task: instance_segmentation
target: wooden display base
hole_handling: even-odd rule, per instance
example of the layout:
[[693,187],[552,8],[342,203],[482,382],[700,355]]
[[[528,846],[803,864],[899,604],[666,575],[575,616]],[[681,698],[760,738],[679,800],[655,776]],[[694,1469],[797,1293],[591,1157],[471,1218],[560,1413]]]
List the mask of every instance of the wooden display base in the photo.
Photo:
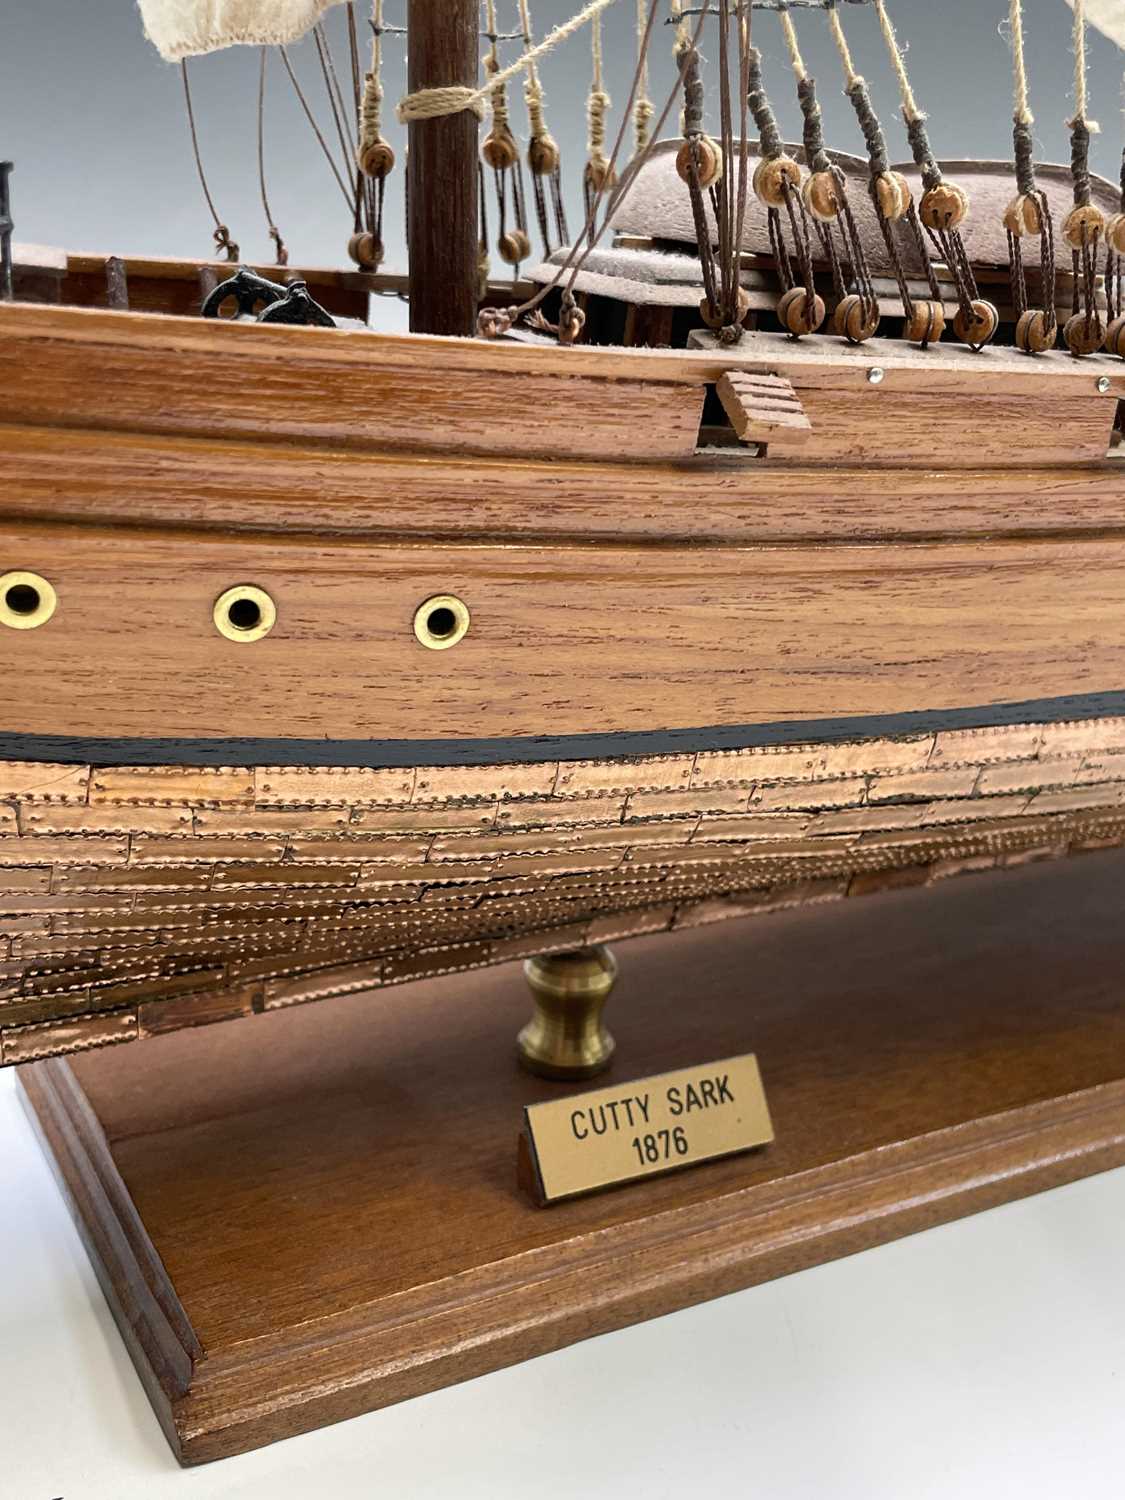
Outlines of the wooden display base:
[[1125,854],[1118,851],[624,945],[611,1019],[619,1050],[604,1083],[755,1050],[777,1133],[765,1149],[540,1211],[516,1190],[516,1141],[523,1105],[567,1087],[530,1077],[516,1065],[514,1039],[530,1008],[518,968],[455,977],[174,1035],[121,1050],[26,1066],[21,1079],[117,1320],[171,1443],[187,1464],[233,1454],[1125,1161],[1125,925],[1121,917]]

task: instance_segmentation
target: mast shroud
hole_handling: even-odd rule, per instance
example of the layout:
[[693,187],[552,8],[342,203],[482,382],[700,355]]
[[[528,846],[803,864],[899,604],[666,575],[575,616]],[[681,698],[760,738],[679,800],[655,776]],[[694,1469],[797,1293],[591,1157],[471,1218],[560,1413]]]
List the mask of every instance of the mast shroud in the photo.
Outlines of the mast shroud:
[[[478,119],[471,110],[409,122],[409,186],[408,219],[411,332],[468,336],[475,332],[478,282]],[[408,0],[408,92],[452,86],[478,86],[479,29],[477,0]]]

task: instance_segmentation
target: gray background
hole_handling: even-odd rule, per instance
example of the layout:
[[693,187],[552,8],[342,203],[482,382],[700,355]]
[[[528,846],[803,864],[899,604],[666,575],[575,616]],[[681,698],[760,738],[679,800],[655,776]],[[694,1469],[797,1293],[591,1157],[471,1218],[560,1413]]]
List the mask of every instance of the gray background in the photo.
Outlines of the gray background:
[[[131,0],[5,0],[0,7],[0,154],[16,159],[13,189],[17,239],[83,250],[205,258],[212,253],[211,224],[193,171],[178,70],[163,63],[145,38]],[[909,65],[939,156],[1008,157],[1010,149],[1011,77],[1006,38],[1007,0],[893,0],[891,11],[909,48]],[[205,163],[219,209],[249,260],[273,258],[258,198],[256,163],[257,52],[234,49],[193,62],[191,73]],[[277,60],[271,59],[267,104],[267,179],[275,215],[297,265],[342,265],[350,226],[345,206]],[[1065,121],[1072,101],[1071,14],[1063,0],[1025,0],[1025,29],[1039,152],[1043,160],[1067,160]],[[590,58],[585,31],[544,62],[549,124],[560,141],[573,229],[578,224]],[[819,82],[830,144],[852,152],[863,149],[822,14],[795,12],[806,60]],[[1121,54],[1111,42],[1093,33],[1090,48],[1090,108],[1104,128],[1094,147],[1094,167],[1116,181],[1121,148]],[[895,157],[907,156],[896,94],[873,12],[848,6],[843,17],[858,65],[869,79]],[[764,53],[767,87],[786,134],[798,139],[800,119],[777,17],[755,16],[755,40]],[[617,0],[605,19],[608,86],[618,109],[626,100],[635,52],[635,0]],[[404,266],[400,171],[388,184],[387,269]],[[312,42],[296,45],[290,53],[324,126],[329,120]],[[539,35],[578,8],[579,0],[532,0],[532,21]],[[669,27],[657,39],[651,93],[662,101],[672,84]],[[403,40],[387,39],[387,114],[402,91]],[[347,67],[343,10],[327,19],[338,64]],[[501,30],[515,29],[516,0],[498,0]],[[407,0],[385,0],[388,23],[402,21]],[[518,85],[513,92],[513,119],[519,129],[525,118]],[[401,154],[403,131],[392,119],[388,134]]]

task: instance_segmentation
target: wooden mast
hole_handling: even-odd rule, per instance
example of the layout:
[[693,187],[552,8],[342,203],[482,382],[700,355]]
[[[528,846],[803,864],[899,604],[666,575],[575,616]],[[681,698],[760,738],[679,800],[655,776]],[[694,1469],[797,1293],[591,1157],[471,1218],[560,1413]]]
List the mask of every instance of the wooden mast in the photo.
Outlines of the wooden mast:
[[11,218],[9,188],[9,177],[14,165],[12,161],[0,161],[0,300],[12,300],[13,294],[11,247],[11,237],[14,226]]
[[[478,273],[478,119],[471,111],[464,111],[409,123],[409,219],[410,331],[433,334],[473,335],[476,325]],[[479,63],[478,0],[408,0],[408,91],[412,94],[425,89],[456,85],[477,87]]]

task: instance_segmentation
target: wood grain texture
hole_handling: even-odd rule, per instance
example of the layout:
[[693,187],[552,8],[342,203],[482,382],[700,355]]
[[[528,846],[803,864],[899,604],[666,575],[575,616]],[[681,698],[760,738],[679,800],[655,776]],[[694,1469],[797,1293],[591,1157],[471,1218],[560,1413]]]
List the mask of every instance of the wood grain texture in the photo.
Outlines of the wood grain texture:
[[[410,272],[409,312],[411,329],[417,333],[468,336],[475,332],[478,298],[478,120],[471,111],[412,121],[408,127],[408,161],[407,238]],[[407,88],[410,93],[453,86],[475,88],[478,82],[479,5],[476,0],[408,0],[406,19],[410,43],[407,52]]]
[[[1113,364],[1108,395],[1092,389],[1100,366],[943,350],[813,348],[755,334],[739,352],[659,353],[339,335],[107,312],[0,307],[0,417],[13,459],[0,534],[3,565],[41,571],[59,588],[60,610],[43,631],[8,633],[3,728],[14,734],[231,738],[459,740],[825,720],[1096,694],[1113,685],[1125,545],[1116,465],[1105,460],[1106,433],[1125,380]],[[1099,740],[1030,768],[1010,738],[990,761],[930,765],[937,743],[908,745],[898,781],[867,766],[810,791],[799,768],[825,757],[794,745],[787,773],[704,756],[362,772],[333,780],[313,765],[248,771],[0,766],[0,1046],[6,1063],[133,1040],[162,1031],[626,932],[653,931],[1119,839],[1123,828],[1112,725]],[[788,381],[817,411],[825,463],[746,462],[694,451],[704,388],[728,373]],[[273,635],[253,646],[234,646],[215,633],[210,606],[225,587],[249,581],[271,590],[281,614]],[[445,591],[465,597],[473,629],[454,653],[425,653],[410,628],[418,604]],[[1065,461],[1047,470],[1013,454],[1012,430]],[[933,466],[934,408],[961,424]],[[865,379],[874,358],[887,369],[878,389]]]
[[51,339],[75,346],[120,346],[141,355],[147,350],[237,351],[240,356],[282,359],[295,353],[338,368],[367,367],[373,360],[413,372],[441,370],[471,377],[501,370],[526,375],[574,375],[597,380],[638,380],[693,385],[703,380],[714,384],[726,370],[770,371],[785,375],[798,388],[809,385],[861,392],[868,370],[877,364],[902,391],[955,393],[975,388],[991,394],[1085,393],[1102,373],[1110,379],[1109,397],[1125,395],[1125,373],[1119,360],[1101,353],[1079,361],[1057,350],[1032,360],[1009,347],[991,345],[978,352],[947,343],[925,349],[897,340],[875,338],[858,347],[835,341],[795,340],[786,335],[749,330],[735,349],[722,346],[704,332],[693,333],[691,347],[679,350],[578,345],[563,347],[539,341],[435,338],[360,331],[332,331],[174,317],[157,318],[92,309],[12,303],[0,308],[2,337]]
[[[735,354],[718,347],[689,350],[562,348],[502,341],[444,340],[145,316],[132,313],[10,304],[0,309],[0,421],[178,434],[332,441],[346,447],[598,458],[607,463],[693,456],[705,386],[733,369],[789,378],[811,418],[817,460],[931,467],[1011,467],[1016,452],[1023,463],[1103,462],[1125,378],[1118,362],[1046,356],[1032,362],[1014,351],[920,350],[897,343],[807,348],[781,336],[750,332]],[[866,373],[876,363],[886,371],[882,384],[870,385]],[[1103,374],[1110,384],[1103,394],[1094,385]]]
[[[456,738],[752,724],[1025,701],[1107,689],[1119,681],[1120,600],[1125,586],[1125,538],[854,546],[679,547],[380,543],[323,536],[264,536],[22,524],[0,524],[0,552],[6,565],[42,573],[58,592],[59,608],[45,628],[5,634],[7,671],[0,727],[11,733],[123,736],[225,737]],[[266,639],[249,644],[230,643],[213,626],[212,603],[230,586],[246,582],[267,590],[278,608],[278,624]],[[455,650],[429,653],[413,637],[412,618],[422,601],[442,593],[461,596],[473,614],[469,635]]]
[[29,1115],[66,1198],[100,1285],[171,1445],[179,1441],[170,1416],[169,1401],[183,1397],[190,1388],[194,1368],[205,1354],[114,1163],[109,1142],[73,1075],[62,1069],[26,1078],[26,1099],[35,1101]]
[[[996,369],[973,364],[973,352],[940,345],[926,351],[909,344],[872,340],[858,346],[842,345],[835,359],[815,340],[788,340],[795,352],[769,368],[792,384],[812,430],[799,449],[802,461],[890,464],[905,467],[940,464],[943,468],[1009,466],[1015,457],[1029,465],[1103,461],[1114,424],[1116,402],[1100,404],[1095,382],[1101,371],[1091,370],[1080,384],[1055,381],[1053,391],[1024,385],[1010,368]],[[724,378],[744,381],[755,373],[745,358],[773,336],[750,332],[738,347],[740,357]],[[692,333],[688,345],[721,360],[726,349],[707,331]],[[930,352],[939,354],[934,382],[917,379]],[[873,366],[884,372],[876,384],[866,379]],[[883,363],[884,353],[895,362],[895,369]],[[1053,379],[1054,366],[1042,373]]]
[[[537,374],[528,368],[521,345],[506,346],[521,357],[512,369],[494,357],[465,364],[456,354],[479,346],[475,340],[394,340],[404,359],[382,358],[382,335],[334,330],[328,343],[307,339],[246,343],[238,333],[271,334],[276,326],[6,304],[0,311],[0,420],[175,434],[204,433],[240,438],[305,439],[349,448],[601,457],[685,457],[694,452],[704,391],[701,379],[692,387],[636,366],[630,378],[575,379],[579,370],[539,357]],[[57,311],[76,322],[66,329],[49,321]]]
[[955,395],[891,390],[885,383],[872,388],[884,393],[881,400],[859,400],[841,391],[803,388],[799,393],[812,431],[800,450],[802,460],[838,463],[896,463],[903,466],[932,466],[939,455],[943,467],[1010,465],[1016,455],[1027,464],[1097,463],[1105,459],[1114,420],[1114,405],[1088,393],[1035,397],[1015,391],[995,394],[967,390]]
[[735,434],[741,442],[768,444],[774,457],[804,448],[812,434],[812,425],[791,382],[783,377],[753,374],[736,371],[722,376],[716,385],[716,392]]
[[[242,1026],[160,1039],[138,1056],[110,1054],[25,1069],[21,1075],[148,1391],[182,1462],[205,1462],[325,1424],[1125,1161],[1125,1023],[1119,981],[1125,946],[1118,910],[1125,855],[1097,855],[1071,868],[1044,865],[999,882],[950,883],[928,898],[903,890],[862,906],[793,912],[737,935],[685,934],[624,952],[612,1023],[619,1042],[611,1082],[753,1049],[758,1056],[778,1138],[765,1150],[540,1212],[515,1187],[515,1141],[523,1105],[559,1090],[518,1070],[511,1041],[529,1006],[518,970],[425,984],[397,1003],[359,997]],[[182,1307],[190,1336],[137,1305],[138,1286],[162,1308]],[[195,1339],[187,1388],[167,1371]]]
[[635,539],[746,542],[805,540],[961,539],[1066,532],[1125,532],[1125,491],[1120,462],[1033,467],[894,469],[753,461],[740,453],[712,452],[701,475],[694,462],[639,461],[608,469],[595,461],[447,455],[437,460],[296,442],[237,441],[12,424],[3,427],[5,477],[0,516],[133,526],[147,525],[470,540],[494,538]]

